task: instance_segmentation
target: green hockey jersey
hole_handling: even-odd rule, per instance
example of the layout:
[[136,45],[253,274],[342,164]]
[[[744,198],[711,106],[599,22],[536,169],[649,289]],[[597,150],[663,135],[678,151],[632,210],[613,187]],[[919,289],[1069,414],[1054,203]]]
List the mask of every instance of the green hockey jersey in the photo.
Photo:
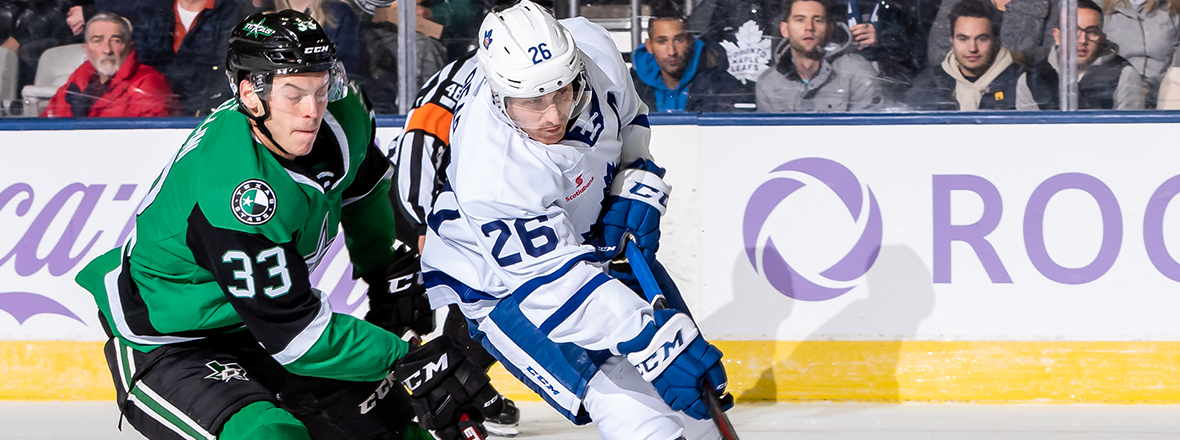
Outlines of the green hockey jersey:
[[311,152],[292,161],[274,155],[253,136],[247,117],[239,112],[233,99],[221,106],[192,132],[171,162],[165,167],[138,209],[134,232],[124,245],[95,259],[80,272],[76,281],[91,293],[114,334],[135,348],[146,352],[161,345],[180,343],[228,332],[250,331],[263,347],[292,373],[346,380],[380,380],[407,350],[407,344],[389,332],[351,316],[333,313],[325,296],[310,285],[309,277],[343,225],[347,244],[357,274],[381,271],[394,259],[393,213],[388,198],[390,165],[374,143],[374,119],[358,90],[351,87],[347,97],[329,104]]

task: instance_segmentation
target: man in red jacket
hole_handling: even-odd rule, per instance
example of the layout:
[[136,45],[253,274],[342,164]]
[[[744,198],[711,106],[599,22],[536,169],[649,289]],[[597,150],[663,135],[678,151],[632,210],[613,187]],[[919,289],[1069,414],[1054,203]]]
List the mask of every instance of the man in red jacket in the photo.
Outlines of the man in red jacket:
[[87,23],[83,47],[89,62],[83,63],[57,92],[41,116],[50,117],[124,117],[169,116],[175,107],[171,90],[165,77],[152,67],[138,63],[131,35],[131,24],[125,19],[113,13],[101,13],[96,15]]

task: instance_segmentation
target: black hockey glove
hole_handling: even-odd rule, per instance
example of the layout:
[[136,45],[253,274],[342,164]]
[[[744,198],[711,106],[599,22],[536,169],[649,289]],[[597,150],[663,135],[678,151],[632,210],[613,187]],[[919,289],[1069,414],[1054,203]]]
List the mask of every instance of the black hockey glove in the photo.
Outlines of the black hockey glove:
[[410,403],[422,427],[434,431],[439,440],[451,440],[469,438],[463,430],[478,429],[483,438],[487,435],[482,425],[485,418],[499,414],[503,409],[504,399],[491,385],[486,372],[472,363],[453,345],[449,337],[443,335],[410,352],[395,365],[394,376],[411,391]]
[[433,331],[435,327],[434,313],[431,309],[421,280],[419,256],[416,251],[410,251],[401,255],[381,273],[369,274],[362,277],[369,286],[367,294],[370,308],[364,319],[400,336],[404,335],[408,329],[422,336]]

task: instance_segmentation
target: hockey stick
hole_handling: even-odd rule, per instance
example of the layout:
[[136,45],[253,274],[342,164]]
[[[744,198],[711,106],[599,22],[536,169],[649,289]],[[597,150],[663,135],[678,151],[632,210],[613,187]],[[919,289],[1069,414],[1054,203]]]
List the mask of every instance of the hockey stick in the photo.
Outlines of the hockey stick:
[[[633,236],[627,234],[624,242],[626,259],[639,283],[645,297],[657,310],[667,308],[667,302],[657,282],[640,249],[635,245]],[[708,377],[703,377],[705,386],[702,392],[702,399],[705,403],[709,414],[721,435],[723,440],[738,440],[738,436],[731,422],[723,409],[725,405],[729,405],[733,400],[732,396],[727,392],[718,395],[715,391],[715,386]]]

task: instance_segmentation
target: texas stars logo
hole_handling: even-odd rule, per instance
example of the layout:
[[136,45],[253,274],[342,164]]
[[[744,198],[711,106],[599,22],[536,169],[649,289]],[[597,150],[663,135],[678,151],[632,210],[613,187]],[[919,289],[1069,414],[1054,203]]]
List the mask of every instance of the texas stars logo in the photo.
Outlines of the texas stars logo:
[[268,27],[261,24],[262,20],[252,23],[247,23],[243,28],[243,30],[247,31],[247,37],[258,38],[259,35],[268,36],[272,35],[275,31]]
[[246,377],[246,371],[236,363],[229,363],[223,364],[215,360],[204,364],[214,372],[205,377],[205,379],[220,380],[227,383],[232,379],[246,381],[250,381]]
[[492,41],[491,34],[492,36],[492,30],[490,29],[485,33],[484,37],[483,42],[485,49],[488,49]]
[[276,210],[276,200],[274,192],[268,184],[260,180],[253,179],[240,183],[235,190],[231,198],[231,207],[236,219],[248,225],[262,225],[272,218]]

